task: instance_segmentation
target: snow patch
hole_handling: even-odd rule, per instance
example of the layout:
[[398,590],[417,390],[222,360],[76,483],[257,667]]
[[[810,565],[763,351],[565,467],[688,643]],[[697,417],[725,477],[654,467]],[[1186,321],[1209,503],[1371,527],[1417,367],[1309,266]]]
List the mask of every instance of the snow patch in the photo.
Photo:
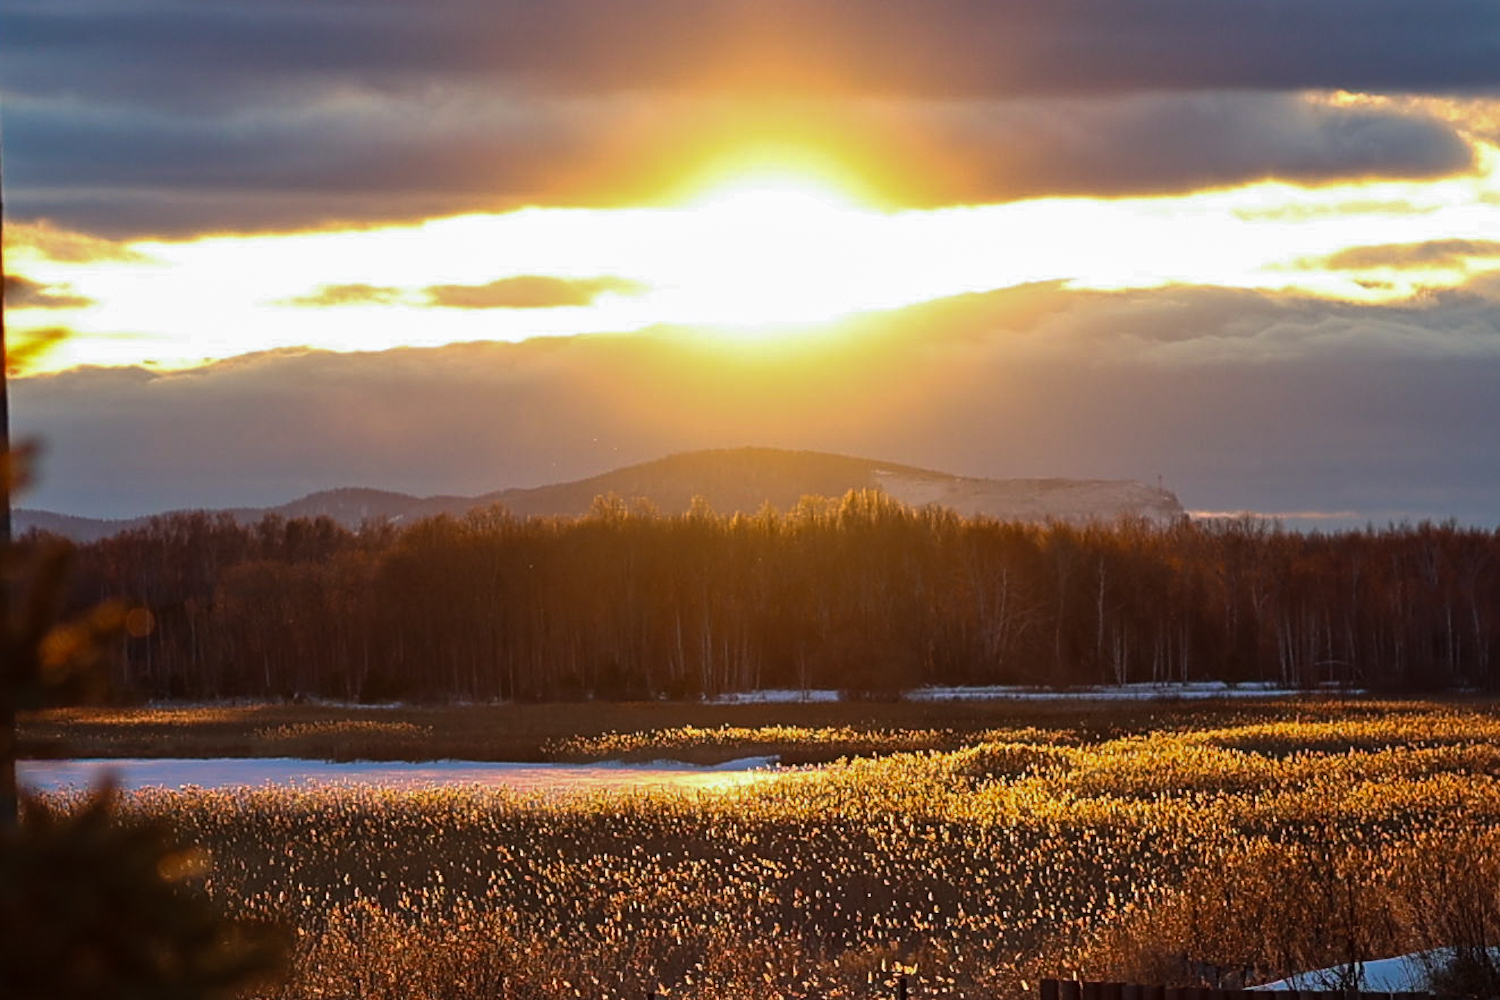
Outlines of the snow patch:
[[[1358,963],[1355,989],[1360,991],[1380,993],[1427,992],[1431,989],[1430,976],[1453,962],[1458,953],[1455,948],[1439,948],[1432,950]],[[1350,967],[1341,965],[1328,968],[1298,973],[1284,979],[1250,988],[1256,991],[1334,991],[1348,988]],[[1500,948],[1491,948],[1490,961],[1500,962]]]
[[[1222,682],[1189,682],[1185,683],[1138,683],[1115,686],[1089,686],[1060,689],[1044,689],[1020,686],[960,686],[919,688],[908,693],[906,699],[912,701],[1020,700],[1035,701],[1066,700],[1094,700],[1123,701],[1287,697],[1306,693],[1302,690],[1284,688],[1261,682],[1232,685]],[[1344,691],[1349,694],[1361,693],[1354,691]]]
[[[934,686],[915,689],[902,694],[901,700],[913,702],[1013,700],[1020,701],[1060,701],[1081,700],[1114,701],[1178,700],[1290,697],[1308,693],[1302,689],[1279,687],[1270,683],[1254,682],[1233,685],[1216,681],[1177,683],[1138,683],[1113,686],[1083,686],[1063,688],[1045,688],[1017,685],[964,686]],[[706,700],[714,704],[762,704],[832,702],[842,700],[840,691],[821,689],[777,689],[723,694]],[[1348,695],[1364,694],[1362,689],[1337,688],[1327,692]]]
[[840,692],[835,690],[813,689],[768,689],[755,691],[726,693],[706,700],[710,704],[769,704],[792,703],[821,703],[836,702],[841,700]]

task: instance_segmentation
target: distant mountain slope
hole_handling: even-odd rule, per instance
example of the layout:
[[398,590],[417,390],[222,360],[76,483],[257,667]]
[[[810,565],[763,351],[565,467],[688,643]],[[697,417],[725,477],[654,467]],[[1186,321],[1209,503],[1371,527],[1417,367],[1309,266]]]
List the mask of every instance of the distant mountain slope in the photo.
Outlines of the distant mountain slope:
[[[767,502],[785,512],[805,495],[840,497],[852,489],[880,489],[906,504],[948,506],[962,515],[1029,521],[1109,521],[1127,515],[1165,523],[1187,516],[1173,492],[1128,480],[1027,479],[1000,480],[965,477],[892,463],[823,453],[747,447],[686,453],[611,471],[588,479],[533,488],[501,490],[476,497],[437,496],[422,498],[376,489],[348,488],[319,492],[273,508],[238,508],[225,512],[246,523],[273,514],[289,518],[327,516],[352,529],[369,520],[405,523],[440,514],[460,515],[476,507],[501,503],[519,516],[578,516],[587,512],[596,496],[614,494],[629,500],[644,498],[668,515],[685,511],[694,496],[703,496],[718,513],[754,512]],[[147,523],[148,518],[112,521],[73,517],[43,511],[17,510],[17,530],[38,528],[85,542]]]

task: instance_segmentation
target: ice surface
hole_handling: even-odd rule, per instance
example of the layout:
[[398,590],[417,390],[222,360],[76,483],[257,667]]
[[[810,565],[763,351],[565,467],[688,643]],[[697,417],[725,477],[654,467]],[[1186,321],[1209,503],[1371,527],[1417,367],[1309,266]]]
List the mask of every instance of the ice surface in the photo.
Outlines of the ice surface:
[[[1178,683],[1140,683],[1112,686],[1082,686],[1056,689],[1011,685],[926,687],[905,692],[903,700],[916,702],[1013,700],[1022,701],[1083,700],[1110,701],[1181,700],[1284,697],[1306,693],[1299,689],[1290,689],[1259,682],[1234,685],[1214,681]],[[832,702],[841,700],[840,691],[825,689],[779,689],[724,694],[711,700],[716,703],[745,704]],[[1339,689],[1338,694],[1357,694],[1363,692]]]
[[774,757],[753,757],[705,767],[676,762],[564,764],[456,761],[406,762],[333,762],[295,758],[131,759],[28,760],[18,763],[18,775],[21,786],[39,791],[92,787],[109,775],[121,789],[201,787],[211,789],[264,785],[311,786],[334,784],[385,788],[416,789],[476,785],[533,792],[629,791],[651,789],[719,791],[754,782],[776,774]]

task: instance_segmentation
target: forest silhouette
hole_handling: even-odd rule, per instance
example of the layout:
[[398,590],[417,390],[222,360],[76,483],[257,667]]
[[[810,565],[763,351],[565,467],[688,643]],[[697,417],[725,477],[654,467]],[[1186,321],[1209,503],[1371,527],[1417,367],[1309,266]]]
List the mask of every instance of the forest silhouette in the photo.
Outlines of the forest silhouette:
[[940,508],[911,509],[876,491],[853,491],[840,499],[806,497],[787,513],[718,516],[703,501],[677,516],[607,495],[583,518],[518,518],[499,508],[350,532],[327,518],[238,524],[228,515],[178,514],[79,548],[72,600],[81,608],[110,596],[149,607],[155,627],[125,640],[113,688],[128,697],[533,700],[692,698],[767,688],[823,688],[876,699],[931,684],[1069,685],[1209,680],[1424,691],[1497,687],[1495,651],[1500,644],[1500,533],[1429,523],[1333,533],[1295,533],[1252,519],[1155,525],[1140,520],[1087,526],[964,519]]

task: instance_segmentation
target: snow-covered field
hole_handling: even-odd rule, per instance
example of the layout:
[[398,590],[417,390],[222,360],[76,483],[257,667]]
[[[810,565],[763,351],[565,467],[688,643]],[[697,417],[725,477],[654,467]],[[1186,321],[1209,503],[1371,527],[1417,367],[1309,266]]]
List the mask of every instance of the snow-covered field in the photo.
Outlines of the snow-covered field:
[[[1233,685],[1218,681],[1191,682],[1135,683],[1120,685],[1082,685],[1058,688],[1017,685],[951,686],[918,688],[903,693],[899,700],[911,702],[1020,700],[1025,701],[1085,700],[1104,701],[1181,700],[1291,697],[1310,694],[1358,696],[1366,690],[1332,685],[1312,689],[1288,688],[1265,682],[1249,682]],[[724,693],[704,700],[710,704],[834,703],[844,700],[844,693],[835,689],[793,688]],[[306,703],[331,708],[367,711],[372,710],[413,708],[411,704],[397,701],[369,703],[309,696]],[[148,703],[150,707],[165,709],[222,708],[229,706],[259,706],[267,703],[259,699],[229,699],[213,701],[165,701]],[[455,705],[507,704],[503,702],[479,702],[457,701]]]
[[708,767],[665,761],[646,764],[599,763],[586,765],[458,761],[406,762],[332,762],[294,758],[134,759],[98,759],[19,762],[18,775],[22,787],[43,791],[92,787],[109,775],[121,789],[198,787],[210,789],[265,785],[302,786],[340,785],[403,789],[422,789],[475,785],[543,793],[658,790],[724,791],[776,775],[775,758],[757,756]]
[[795,703],[827,703],[841,701],[841,693],[836,690],[812,689],[764,689],[750,692],[727,693],[717,697],[706,699],[709,703],[722,704],[772,704]]
[[[1284,688],[1258,682],[1230,685],[1223,682],[1189,682],[1185,683],[1138,683],[1114,686],[1083,686],[1058,689],[1008,685],[929,687],[906,692],[902,700],[917,702],[944,701],[989,701],[1000,700],[1033,701],[1083,700],[1114,701],[1183,700],[1289,697],[1308,693],[1304,690]],[[723,704],[744,704],[834,702],[841,700],[840,691],[820,689],[783,689],[724,694],[711,701]],[[1364,692],[1339,688],[1334,693],[1354,695]]]
[[[1428,988],[1428,975],[1430,958],[1427,953],[1402,956],[1360,963],[1355,989],[1366,992],[1425,992]],[[1282,980],[1252,987],[1256,991],[1332,991],[1346,988],[1350,978],[1348,966],[1341,966],[1299,973]]]
[[[1110,701],[1184,700],[1289,697],[1307,693],[1303,690],[1283,688],[1266,683],[1255,682],[1235,685],[1215,681],[1176,683],[1138,683],[1115,686],[1085,686],[1062,689],[1042,689],[1013,686],[965,686],[920,688],[907,694],[907,701],[1028,700],[1039,701],[1080,699]],[[1360,692],[1340,691],[1351,694]]]

